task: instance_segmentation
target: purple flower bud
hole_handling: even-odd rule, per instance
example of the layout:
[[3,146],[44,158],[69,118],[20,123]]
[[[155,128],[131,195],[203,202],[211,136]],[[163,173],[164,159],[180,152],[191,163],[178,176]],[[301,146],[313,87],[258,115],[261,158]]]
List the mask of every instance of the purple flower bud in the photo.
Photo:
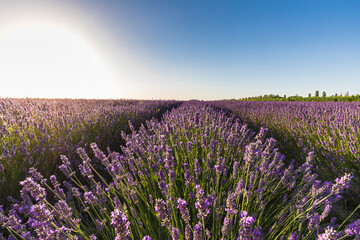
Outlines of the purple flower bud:
[[178,198],[177,203],[178,203],[177,208],[180,210],[182,217],[183,220],[188,223],[190,222],[190,216],[188,208],[186,207],[187,203],[186,201],[180,198]]
[[231,217],[231,215],[230,217],[228,213],[225,217],[223,224],[222,229],[221,229],[223,237],[224,237],[228,235],[233,223],[233,221]]
[[339,179],[340,178],[336,178],[335,180],[336,182],[331,188],[331,194],[333,194],[333,195],[341,193],[344,190],[350,187],[351,180],[353,176],[350,174],[345,174],[344,176]]
[[24,181],[20,182],[20,185],[24,186],[22,191],[29,192],[37,201],[42,200],[46,198],[46,193],[45,189],[35,182],[33,180],[31,177],[29,177]]
[[298,240],[298,234],[296,230],[295,232],[294,232],[290,235],[289,240]]
[[164,196],[166,195],[167,191],[167,187],[164,181],[162,179],[158,184],[158,185]]
[[156,212],[158,216],[161,221],[161,225],[165,227],[167,226],[168,228],[170,225],[170,220],[167,209],[167,205],[165,201],[161,199],[156,199],[155,208],[155,212]]
[[196,191],[197,189],[196,198],[195,206],[198,210],[198,212],[197,217],[200,219],[205,219],[208,214],[210,214],[210,211],[211,199],[205,197],[205,194],[200,185],[196,185]]
[[179,233],[179,229],[172,227],[171,230],[172,240],[179,240],[180,238]]
[[201,240],[203,239],[202,234],[202,224],[203,223],[199,222],[195,225],[194,230],[194,235],[193,239],[196,240]]
[[72,210],[64,200],[60,200],[54,205],[54,209],[57,211],[54,211],[54,214],[59,215],[60,219],[70,219],[72,216]]
[[116,208],[112,213],[111,211],[111,223],[113,226],[117,235],[115,239],[118,240],[125,240],[130,238],[130,227],[129,229],[130,224],[127,220],[126,214],[120,210]]
[[84,195],[85,200],[84,202],[91,205],[97,204],[99,200],[98,199],[93,193],[94,192],[88,191],[90,192],[85,192]]
[[318,236],[317,240],[335,240],[339,238],[340,236],[340,235],[337,231],[332,228],[332,227],[329,226],[325,228],[325,232],[319,235]]
[[51,213],[46,207],[44,203],[39,203],[41,204],[36,204],[31,207],[30,212],[33,217],[37,220],[43,222],[49,222],[53,219],[53,215]]
[[236,193],[229,193],[228,197],[226,201],[226,206],[225,211],[231,214],[236,214],[237,212],[236,207],[237,209],[236,203],[238,196]]
[[[29,170],[29,172],[34,180],[37,181],[41,181],[39,180],[43,179],[43,176],[38,172],[36,168],[31,167]],[[0,174],[1,172],[1,165],[0,167]]]
[[352,236],[360,237],[360,219],[357,220],[353,223],[349,225],[348,226],[345,231],[347,235]]
[[190,240],[192,236],[192,230],[190,226],[188,225],[186,225],[185,230],[185,238],[186,240]]

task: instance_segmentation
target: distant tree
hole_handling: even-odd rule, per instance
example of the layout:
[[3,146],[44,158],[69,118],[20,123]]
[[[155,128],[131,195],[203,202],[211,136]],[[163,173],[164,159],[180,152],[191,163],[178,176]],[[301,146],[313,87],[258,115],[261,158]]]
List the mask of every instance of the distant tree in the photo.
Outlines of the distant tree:
[[349,97],[349,91],[347,91],[345,95],[345,97]]
[[311,93],[309,93],[308,96],[308,98],[311,98]]
[[286,93],[284,96],[285,100],[286,98]]
[[315,92],[315,97],[319,97],[319,91],[317,89]]
[[339,96],[337,95],[339,94],[335,93],[335,97]]
[[326,92],[324,90],[322,93],[322,97],[326,97]]

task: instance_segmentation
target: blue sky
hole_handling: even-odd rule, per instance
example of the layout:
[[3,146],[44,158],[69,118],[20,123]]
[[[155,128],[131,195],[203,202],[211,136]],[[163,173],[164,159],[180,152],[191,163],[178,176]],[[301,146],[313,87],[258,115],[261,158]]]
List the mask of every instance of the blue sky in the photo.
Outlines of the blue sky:
[[[76,18],[75,28],[83,29],[88,40],[99,46],[99,50],[112,68],[114,79],[110,88],[114,91],[102,97],[118,98],[167,99],[219,99],[238,98],[271,93],[290,96],[297,94],[306,96],[310,92],[325,91],[329,94],[339,93],[360,94],[360,1],[308,0],[262,0],[241,1],[219,0],[168,0],[70,1],[48,1],[46,8],[54,12],[59,11],[57,21]],[[11,11],[16,11],[20,7],[13,7]]]

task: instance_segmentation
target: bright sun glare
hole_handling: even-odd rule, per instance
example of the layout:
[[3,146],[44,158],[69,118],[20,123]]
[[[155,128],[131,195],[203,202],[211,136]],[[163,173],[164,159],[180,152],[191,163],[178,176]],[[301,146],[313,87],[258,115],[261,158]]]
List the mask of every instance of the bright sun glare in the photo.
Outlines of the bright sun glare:
[[111,95],[112,87],[114,83],[114,77],[110,69],[101,53],[90,40],[83,37],[81,33],[66,26],[52,22],[36,21],[28,21],[10,24],[0,30],[0,97],[34,97],[57,98],[102,98]]

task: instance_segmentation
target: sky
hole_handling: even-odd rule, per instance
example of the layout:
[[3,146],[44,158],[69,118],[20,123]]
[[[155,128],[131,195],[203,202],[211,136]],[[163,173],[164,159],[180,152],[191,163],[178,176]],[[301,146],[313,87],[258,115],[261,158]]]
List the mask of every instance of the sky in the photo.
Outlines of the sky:
[[310,93],[326,91],[327,95],[338,93],[360,94],[360,1],[356,0],[173,0],[101,0],[0,0],[0,97],[15,97],[145,99],[200,99],[205,100],[230,99],[270,94],[306,96]]

